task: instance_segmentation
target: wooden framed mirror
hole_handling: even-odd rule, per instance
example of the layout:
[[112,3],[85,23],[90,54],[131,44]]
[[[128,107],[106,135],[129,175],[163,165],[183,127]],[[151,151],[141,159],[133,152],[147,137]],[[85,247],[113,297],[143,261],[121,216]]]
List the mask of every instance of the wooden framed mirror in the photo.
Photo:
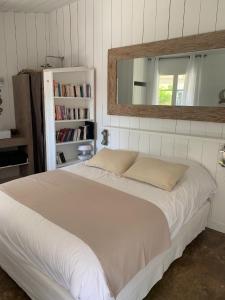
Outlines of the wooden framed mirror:
[[206,121],[213,122],[225,122],[225,31],[219,31],[204,34],[185,37],[119,48],[110,49],[108,53],[108,114],[113,115],[146,117],[172,119]]

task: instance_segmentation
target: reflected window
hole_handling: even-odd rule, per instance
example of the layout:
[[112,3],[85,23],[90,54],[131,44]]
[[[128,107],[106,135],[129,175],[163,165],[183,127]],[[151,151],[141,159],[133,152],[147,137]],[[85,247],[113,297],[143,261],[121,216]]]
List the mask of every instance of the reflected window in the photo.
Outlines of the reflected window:
[[184,96],[185,80],[185,74],[177,74],[175,75],[160,75],[159,78],[158,104],[161,105],[169,105],[167,106],[176,105],[181,105]]

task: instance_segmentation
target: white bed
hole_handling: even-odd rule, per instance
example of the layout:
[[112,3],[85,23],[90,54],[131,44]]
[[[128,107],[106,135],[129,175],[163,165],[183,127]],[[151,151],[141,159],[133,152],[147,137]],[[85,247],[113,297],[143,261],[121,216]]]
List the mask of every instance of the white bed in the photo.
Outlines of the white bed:
[[[27,293],[32,299],[41,300],[79,300],[112,300],[104,276],[101,266],[96,256],[88,246],[73,235],[53,224],[36,213],[23,206],[5,194],[0,193],[0,264],[9,274]],[[138,273],[117,296],[116,300],[136,300],[143,299],[152,287],[161,277],[172,261],[181,256],[184,248],[206,227],[210,204],[208,200],[216,188],[214,181],[204,168],[194,162],[184,162],[191,165],[184,177],[178,184],[171,193],[153,187],[149,185],[116,176],[103,170],[88,167],[83,164],[64,168],[65,170],[116,188],[152,202],[158,206],[164,213],[169,225],[172,241],[172,245],[169,250],[152,260],[147,267]]]

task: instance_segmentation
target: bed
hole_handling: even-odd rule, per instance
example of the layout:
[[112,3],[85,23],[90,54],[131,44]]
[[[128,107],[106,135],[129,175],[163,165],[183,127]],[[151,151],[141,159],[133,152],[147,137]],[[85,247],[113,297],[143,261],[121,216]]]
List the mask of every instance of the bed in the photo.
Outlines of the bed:
[[[174,260],[182,255],[184,249],[206,226],[210,208],[210,198],[216,189],[215,183],[208,171],[198,164],[191,161],[185,161],[189,168],[181,180],[171,192],[164,191],[147,184],[121,177],[100,169],[89,167],[83,163],[64,168],[63,171],[78,175],[96,182],[130,194],[148,201],[159,207],[164,214],[168,223],[172,243],[170,248],[154,258],[130,280],[115,298],[111,294],[99,260],[84,242],[75,236],[44,218],[35,212],[19,203],[4,192],[0,192],[0,265],[27,293],[34,300],[48,300],[52,299],[59,300],[136,300],[143,299],[158,280],[162,278],[163,274]],[[177,162],[185,160],[173,159]],[[89,271],[91,266],[91,272],[86,272],[87,268]]]

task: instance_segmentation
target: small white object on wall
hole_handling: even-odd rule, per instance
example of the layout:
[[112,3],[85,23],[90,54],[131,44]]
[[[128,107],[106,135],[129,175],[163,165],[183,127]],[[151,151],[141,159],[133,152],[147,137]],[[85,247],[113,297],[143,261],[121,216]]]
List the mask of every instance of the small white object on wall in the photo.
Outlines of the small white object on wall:
[[0,130],[0,139],[4,139],[11,138],[11,131],[9,130]]

